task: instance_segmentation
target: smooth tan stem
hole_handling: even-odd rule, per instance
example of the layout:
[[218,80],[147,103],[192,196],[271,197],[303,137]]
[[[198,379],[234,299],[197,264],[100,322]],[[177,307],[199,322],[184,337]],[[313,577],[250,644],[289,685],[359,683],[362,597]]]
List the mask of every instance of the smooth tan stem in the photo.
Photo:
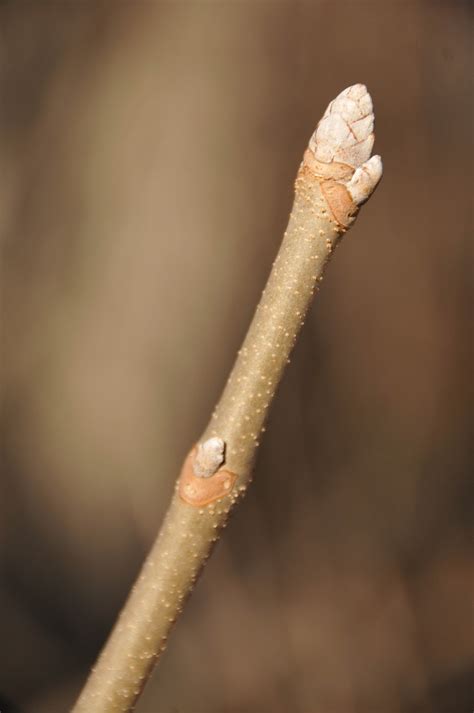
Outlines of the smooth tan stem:
[[[299,171],[295,186],[295,198],[287,229],[260,302],[219,403],[201,439],[199,449],[193,447],[186,459],[162,528],[112,632],[74,709],[74,713],[125,713],[133,708],[160,654],[164,650],[171,627],[179,615],[234,505],[245,491],[250,481],[257,450],[271,404],[319,281],[339,238],[353,222],[360,202],[349,191],[358,165],[339,162],[334,151],[325,162],[316,158],[316,150],[308,149]],[[366,200],[380,178],[382,168],[362,156],[364,194],[360,187],[361,179],[355,175],[357,192]],[[355,85],[340,96],[346,97],[352,89],[366,101],[366,91],[364,85]],[[366,179],[374,170],[376,174],[369,191]],[[341,144],[339,127],[335,142],[338,151]],[[332,121],[329,107],[322,122]]]

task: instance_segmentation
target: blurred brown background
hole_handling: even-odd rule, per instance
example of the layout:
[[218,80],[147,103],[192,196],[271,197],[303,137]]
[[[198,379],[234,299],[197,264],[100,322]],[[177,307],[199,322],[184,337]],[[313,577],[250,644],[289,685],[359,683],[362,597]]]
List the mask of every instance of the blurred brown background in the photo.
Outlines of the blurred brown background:
[[3,713],[59,713],[69,708],[110,627],[160,523],[183,455],[206,423],[247,326],[284,230],[292,199],[292,183],[303,150],[328,101],[353,82],[367,83],[376,107],[376,151],[383,156],[386,177],[336,254],[284,381],[261,450],[254,486],[227,530],[169,643],[168,651],[137,709],[138,713],[469,713],[474,707],[472,492],[469,467],[472,133],[471,8],[468,2],[321,0],[310,2],[5,2],[1,3],[0,228],[2,239],[2,448],[0,632],[0,708]]

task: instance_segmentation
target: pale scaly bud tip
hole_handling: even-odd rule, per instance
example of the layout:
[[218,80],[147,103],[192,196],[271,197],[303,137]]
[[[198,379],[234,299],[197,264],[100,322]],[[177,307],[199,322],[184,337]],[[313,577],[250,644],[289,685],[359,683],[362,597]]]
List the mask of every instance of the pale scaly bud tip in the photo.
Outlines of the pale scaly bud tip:
[[370,157],[374,142],[374,116],[372,100],[365,85],[356,84],[345,89],[330,103],[309,142],[309,148],[319,162],[329,164],[334,162],[348,165],[355,170],[354,175],[346,185],[354,201],[358,205],[366,201],[382,177],[382,162],[380,156]]
[[356,168],[369,158],[372,150],[374,139],[373,129],[374,125],[374,118],[372,101],[365,85],[357,84],[346,89],[337,96],[329,105],[310,141],[310,148],[313,152],[317,160],[326,163],[337,162],[344,163]]
[[194,459],[193,468],[194,474],[198,477],[206,478],[214,475],[225,460],[225,443],[223,439],[217,437],[213,437],[202,443],[198,444],[196,454]]

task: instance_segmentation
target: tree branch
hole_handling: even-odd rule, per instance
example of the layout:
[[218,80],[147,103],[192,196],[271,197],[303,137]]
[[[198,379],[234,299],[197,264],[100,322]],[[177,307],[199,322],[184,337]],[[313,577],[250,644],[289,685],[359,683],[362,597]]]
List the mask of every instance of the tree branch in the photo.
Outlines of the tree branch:
[[257,450],[271,404],[313,296],[328,261],[340,238],[354,221],[360,206],[371,195],[383,174],[380,156],[370,157],[374,139],[372,101],[365,87],[359,84],[348,88],[331,102],[310,141],[296,179],[294,203],[285,235],[260,302],[219,403],[202,437],[186,459],[161,530],[113,630],[74,709],[74,713],[125,713],[132,709],[166,643],[171,627],[179,615],[234,505],[244,493],[250,481]]

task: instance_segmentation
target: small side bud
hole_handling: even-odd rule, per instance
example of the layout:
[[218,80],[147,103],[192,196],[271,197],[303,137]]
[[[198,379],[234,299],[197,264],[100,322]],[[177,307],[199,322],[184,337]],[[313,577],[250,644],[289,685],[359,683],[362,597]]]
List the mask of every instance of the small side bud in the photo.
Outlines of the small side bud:
[[198,444],[193,466],[194,474],[198,477],[207,478],[215,474],[219,468],[224,463],[225,457],[225,443],[222,438],[213,437],[202,443]]
[[181,500],[193,507],[201,508],[232,494],[238,475],[222,467],[224,459],[225,443],[221,438],[211,438],[192,449],[185,460],[178,483],[178,492]]
[[382,159],[379,155],[375,155],[358,168],[357,168],[347,185],[347,189],[356,204],[360,205],[367,201],[370,196],[373,192],[381,179],[383,171]]

